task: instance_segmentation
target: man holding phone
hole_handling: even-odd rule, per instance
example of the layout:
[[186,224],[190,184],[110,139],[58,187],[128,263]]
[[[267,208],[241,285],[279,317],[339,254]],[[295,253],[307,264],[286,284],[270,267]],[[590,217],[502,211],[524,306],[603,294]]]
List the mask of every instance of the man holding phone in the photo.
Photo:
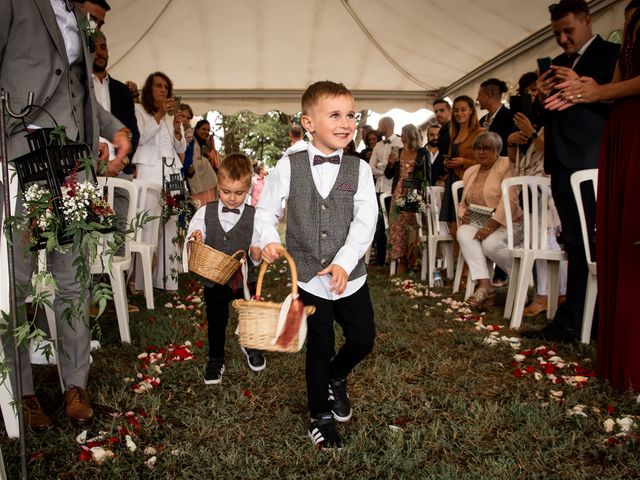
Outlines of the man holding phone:
[[[582,239],[576,202],[571,189],[570,178],[575,171],[597,167],[600,141],[609,111],[608,105],[601,103],[579,104],[569,110],[548,112],[545,121],[545,171],[550,174],[553,197],[562,223],[562,242],[569,261],[566,297],[566,303],[560,305],[552,322],[541,330],[534,332],[527,332],[522,336],[554,341],[574,341],[578,339],[582,320],[588,270]],[[612,79],[618,54],[618,46],[604,40],[599,35],[593,35],[589,8],[585,0],[563,0],[549,7],[552,29],[558,44],[564,52],[553,59],[550,69],[540,75],[537,84],[539,100],[543,102],[552,92],[556,84],[583,76],[590,76],[600,83],[607,83]],[[594,232],[595,222],[595,198],[592,191],[583,191],[588,230]],[[545,60],[540,60],[541,71],[545,66]]]

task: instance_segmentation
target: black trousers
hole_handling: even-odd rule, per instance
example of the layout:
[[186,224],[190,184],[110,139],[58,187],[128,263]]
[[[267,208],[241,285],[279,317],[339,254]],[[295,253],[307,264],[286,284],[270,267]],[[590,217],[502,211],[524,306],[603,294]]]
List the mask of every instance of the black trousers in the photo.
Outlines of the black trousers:
[[[386,262],[387,238],[385,230],[384,219],[380,210],[377,222],[374,237],[374,243],[376,247],[376,265],[384,265]],[[385,200],[385,205],[388,213],[391,205],[391,199],[390,197]],[[382,193],[377,193],[378,205],[379,207],[379,198]]]
[[[239,289],[234,293],[229,285],[223,285],[215,284],[211,287],[204,286],[204,297],[206,305],[206,311],[208,327],[209,359],[213,359],[224,360],[225,338],[228,321],[229,311],[229,304],[232,300],[244,298],[243,288]],[[255,283],[248,283],[249,289],[252,295],[255,293]]]
[[[374,315],[367,282],[353,295],[333,301],[321,298],[299,289],[300,296],[305,305],[315,305],[316,313],[308,318],[306,369],[306,378],[309,409],[312,416],[330,411],[328,396],[328,383],[331,378],[346,378],[353,368],[365,358],[373,349],[375,334]],[[341,326],[345,341],[336,356],[335,351],[334,319]]]
[[[551,185],[553,197],[561,222],[562,227],[561,242],[568,258],[568,268],[566,294],[566,302],[558,307],[554,322],[567,329],[572,330],[575,335],[579,335],[584,307],[588,270],[576,201],[571,187],[570,176],[579,169],[571,169],[561,166],[556,166],[551,172]],[[595,254],[595,226],[596,204],[593,190],[585,185],[582,192],[587,229],[590,234],[590,247],[592,258]]]

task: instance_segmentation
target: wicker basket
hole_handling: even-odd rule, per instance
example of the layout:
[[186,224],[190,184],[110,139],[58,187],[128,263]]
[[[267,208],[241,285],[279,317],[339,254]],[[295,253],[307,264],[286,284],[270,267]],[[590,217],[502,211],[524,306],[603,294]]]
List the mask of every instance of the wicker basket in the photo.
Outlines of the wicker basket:
[[244,257],[245,252],[241,250],[236,251],[230,256],[211,247],[201,242],[190,241],[187,246],[188,250],[188,266],[190,271],[200,276],[219,284],[224,285],[228,283],[232,276],[241,265],[239,258]]
[[[242,346],[262,350],[278,352],[296,352],[301,349],[306,335],[306,328],[300,330],[288,345],[283,347],[274,342],[282,305],[281,303],[253,300],[235,300],[232,304],[238,313],[239,323],[239,341]],[[284,255],[288,262],[291,270],[292,297],[297,299],[297,270],[293,258],[285,250]],[[260,268],[256,289],[256,297],[260,298],[265,271],[266,273],[267,263],[263,262]],[[316,310],[315,306],[304,306],[304,313],[311,316]]]

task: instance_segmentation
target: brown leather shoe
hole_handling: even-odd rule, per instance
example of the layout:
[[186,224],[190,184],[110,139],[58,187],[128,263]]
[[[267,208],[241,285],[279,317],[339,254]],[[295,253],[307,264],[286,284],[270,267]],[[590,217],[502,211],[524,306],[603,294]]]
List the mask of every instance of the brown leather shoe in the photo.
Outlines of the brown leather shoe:
[[547,306],[548,298],[546,295],[535,295],[533,300],[523,311],[523,316],[535,316],[547,310]]
[[78,387],[70,387],[65,393],[65,415],[74,422],[80,424],[90,423],[93,418],[94,414],[88,393],[85,389]]
[[22,400],[23,410],[23,414],[26,427],[27,426],[34,430],[41,430],[51,428],[53,424],[52,420],[43,411],[38,399],[35,395],[25,395]]

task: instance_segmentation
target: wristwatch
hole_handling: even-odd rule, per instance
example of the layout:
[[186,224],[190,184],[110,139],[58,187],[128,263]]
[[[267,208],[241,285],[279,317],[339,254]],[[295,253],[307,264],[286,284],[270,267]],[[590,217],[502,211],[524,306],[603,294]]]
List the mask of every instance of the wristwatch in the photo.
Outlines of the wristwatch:
[[125,166],[129,165],[130,164],[130,160],[129,157],[125,155],[121,160],[121,163]]

